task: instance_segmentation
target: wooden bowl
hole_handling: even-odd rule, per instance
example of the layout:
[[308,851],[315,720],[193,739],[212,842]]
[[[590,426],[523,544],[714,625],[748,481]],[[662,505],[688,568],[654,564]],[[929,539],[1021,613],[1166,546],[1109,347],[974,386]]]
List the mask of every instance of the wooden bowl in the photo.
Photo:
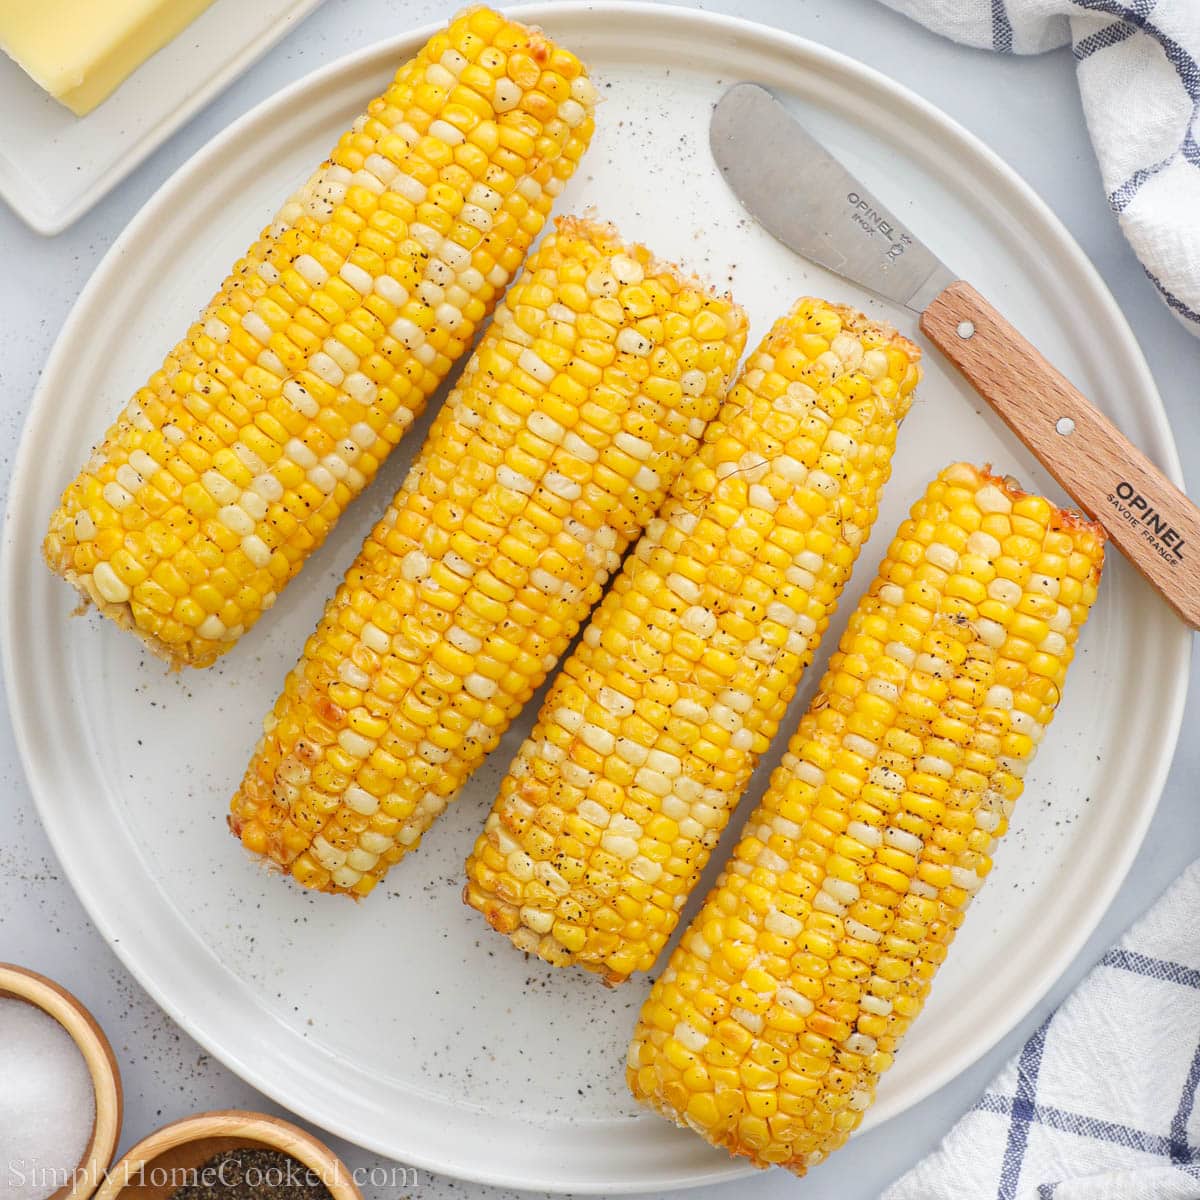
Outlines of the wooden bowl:
[[179,1120],[149,1135],[127,1152],[112,1169],[93,1200],[165,1200],[188,1179],[187,1173],[220,1153],[237,1149],[268,1149],[284,1152],[318,1175],[335,1200],[363,1200],[349,1170],[332,1151],[307,1132],[279,1118],[245,1111],[226,1110],[199,1114]]
[[110,1164],[118,1143],[122,1122],[123,1100],[119,1069],[109,1041],[87,1008],[73,995],[56,983],[32,971],[6,963],[0,963],[0,997],[17,998],[40,1008],[64,1027],[80,1050],[90,1074],[95,1100],[95,1110],[91,1136],[70,1182],[53,1193],[47,1200],[83,1200],[92,1195]]

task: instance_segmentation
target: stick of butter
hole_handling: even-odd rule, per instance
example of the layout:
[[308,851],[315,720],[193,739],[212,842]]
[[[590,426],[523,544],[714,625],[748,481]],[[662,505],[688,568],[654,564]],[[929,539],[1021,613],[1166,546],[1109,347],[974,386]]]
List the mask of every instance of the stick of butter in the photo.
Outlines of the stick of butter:
[[0,0],[0,48],[20,65],[43,89],[81,117],[92,110],[141,64],[185,28],[213,0]]

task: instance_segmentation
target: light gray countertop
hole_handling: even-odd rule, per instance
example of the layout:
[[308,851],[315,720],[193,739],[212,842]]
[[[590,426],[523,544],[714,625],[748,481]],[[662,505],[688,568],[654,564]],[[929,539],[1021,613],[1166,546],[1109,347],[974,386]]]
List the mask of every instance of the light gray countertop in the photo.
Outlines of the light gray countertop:
[[[1033,59],[1004,58],[953,46],[869,0],[710,0],[690,5],[776,25],[846,52],[889,74],[942,108],[988,143],[1034,186],[1071,230],[1115,294],[1145,351],[1167,407],[1191,484],[1200,482],[1200,346],[1162,306],[1107,207],[1076,92],[1072,57],[1066,50]],[[5,708],[0,717],[0,932],[0,958],[32,967],[76,990],[94,1010],[113,1042],[123,1070],[127,1101],[124,1147],[168,1120],[202,1109],[234,1106],[280,1111],[208,1056],[164,1015],[133,980],[86,918],[45,839],[22,773]],[[180,163],[240,114],[286,84],[342,54],[415,25],[446,17],[459,5],[448,0],[330,0],[185,128],[76,226],[50,241],[29,232],[8,210],[0,210],[4,270],[0,283],[0,487],[5,489],[24,417],[50,347],[85,279],[131,216]],[[1155,820],[1129,877],[1096,933],[1064,977],[1016,1030],[972,1068],[908,1113],[857,1140],[803,1184],[780,1172],[695,1193],[709,1200],[759,1200],[787,1196],[867,1200],[935,1145],[993,1074],[1115,938],[1200,851],[1195,785],[1200,769],[1200,740],[1187,734],[1200,713],[1200,671],[1194,676],[1180,749]],[[415,1188],[363,1186],[368,1197],[488,1197],[513,1195],[424,1174]],[[385,1165],[348,1145],[335,1144],[350,1166],[364,1170]]]

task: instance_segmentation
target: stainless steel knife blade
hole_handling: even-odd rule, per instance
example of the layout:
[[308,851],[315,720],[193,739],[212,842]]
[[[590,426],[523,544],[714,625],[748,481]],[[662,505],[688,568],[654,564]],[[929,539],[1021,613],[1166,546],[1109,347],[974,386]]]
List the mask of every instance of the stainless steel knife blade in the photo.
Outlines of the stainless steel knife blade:
[[885,298],[919,312],[958,277],[808,133],[768,90],[747,82],[732,87],[717,104],[710,127],[710,150],[739,201],[772,235],[799,254]]

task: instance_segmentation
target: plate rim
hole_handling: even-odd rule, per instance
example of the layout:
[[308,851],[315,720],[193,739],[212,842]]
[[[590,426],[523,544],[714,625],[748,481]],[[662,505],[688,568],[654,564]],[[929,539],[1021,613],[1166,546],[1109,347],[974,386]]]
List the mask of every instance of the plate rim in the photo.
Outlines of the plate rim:
[[[420,44],[445,23],[435,22],[378,40],[331,61],[258,102],[187,159],[150,196],[101,259],[77,299],[52,348],[25,419],[13,465],[3,525],[5,554],[0,555],[0,649],[15,741],[41,821],[68,880],[100,934],[151,997],[182,1028],[247,1083],[318,1126],[376,1153],[391,1154],[386,1148],[360,1138],[294,1094],[288,1095],[208,1034],[169,997],[158,972],[111,927],[102,897],[86,881],[86,856],[70,854],[65,836],[55,823],[30,720],[18,698],[30,677],[19,638],[20,568],[11,548],[24,537],[17,509],[36,465],[34,443],[45,437],[49,396],[67,365],[65,357],[95,293],[101,291],[129,246],[136,243],[193,177],[252,126],[312,91],[382,55],[399,55]],[[1182,469],[1169,419],[1141,348],[1106,283],[1062,222],[1020,174],[976,136],[927,99],[853,57],[787,31],[742,18],[638,0],[549,0],[506,10],[524,21],[648,20],[690,31],[698,37],[740,36],[796,61],[798,67],[816,64],[868,82],[959,143],[1000,176],[1054,238],[1058,249],[1093,286],[1092,300],[1101,306],[1122,343],[1117,349],[1141,383],[1141,396],[1154,400],[1142,412],[1164,471],[1182,488]],[[1162,747],[1143,786],[1144,801],[1126,839],[1123,855],[1094,894],[1084,920],[1075,922],[1059,950],[1025,987],[1006,1030],[988,1045],[948,1050],[941,1067],[910,1089],[904,1112],[952,1080],[1019,1025],[1062,975],[1096,929],[1128,873],[1156,811],[1174,756],[1184,713],[1190,669],[1190,633],[1180,624],[1178,666],[1170,694],[1165,698]],[[712,1170],[672,1178],[572,1183],[550,1175],[499,1173],[475,1162],[448,1162],[417,1150],[406,1151],[405,1161],[419,1168],[493,1186],[598,1194],[682,1188],[732,1180],[754,1173],[749,1164],[715,1162]]]

